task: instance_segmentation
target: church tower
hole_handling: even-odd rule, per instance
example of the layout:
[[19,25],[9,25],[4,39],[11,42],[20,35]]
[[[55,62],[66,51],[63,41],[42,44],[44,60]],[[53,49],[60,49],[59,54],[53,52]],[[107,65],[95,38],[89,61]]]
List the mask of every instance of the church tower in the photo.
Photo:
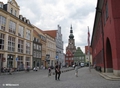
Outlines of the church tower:
[[74,55],[74,54],[76,51],[76,49],[74,37],[72,28],[72,24],[70,28],[70,33],[68,42],[68,46],[66,48],[66,53],[69,49],[71,51],[73,55]]

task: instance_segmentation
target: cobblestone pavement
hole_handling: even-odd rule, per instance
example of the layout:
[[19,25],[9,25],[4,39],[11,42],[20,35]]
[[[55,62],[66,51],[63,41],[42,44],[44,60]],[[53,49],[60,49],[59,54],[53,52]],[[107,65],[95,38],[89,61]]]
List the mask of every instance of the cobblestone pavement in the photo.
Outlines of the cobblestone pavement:
[[75,71],[73,70],[65,72],[64,71],[61,75],[61,77],[60,81],[56,81],[54,75],[52,75],[48,77],[48,71],[46,70],[41,70],[37,72],[32,72],[34,71],[28,72],[15,73],[12,75],[1,75],[0,78],[0,88],[120,88],[120,81],[113,81],[107,80],[101,77],[98,72],[97,72],[93,69],[92,68],[90,73],[88,67],[84,67],[79,69],[78,77],[75,77],[75,73],[74,73]]

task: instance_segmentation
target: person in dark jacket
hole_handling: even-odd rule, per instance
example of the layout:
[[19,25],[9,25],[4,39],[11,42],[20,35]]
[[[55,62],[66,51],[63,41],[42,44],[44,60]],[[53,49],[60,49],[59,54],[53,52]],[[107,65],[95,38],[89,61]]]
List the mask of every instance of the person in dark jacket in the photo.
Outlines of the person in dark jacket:
[[55,80],[60,80],[60,76],[61,72],[60,69],[60,65],[58,65],[58,61],[55,65]]

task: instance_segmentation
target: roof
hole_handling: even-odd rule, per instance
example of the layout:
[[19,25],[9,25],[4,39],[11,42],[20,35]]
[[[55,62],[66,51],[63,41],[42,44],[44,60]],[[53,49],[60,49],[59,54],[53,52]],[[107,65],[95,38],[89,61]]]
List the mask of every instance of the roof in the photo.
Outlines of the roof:
[[57,36],[57,30],[48,30],[46,31],[42,31],[45,33],[49,35],[54,38]]

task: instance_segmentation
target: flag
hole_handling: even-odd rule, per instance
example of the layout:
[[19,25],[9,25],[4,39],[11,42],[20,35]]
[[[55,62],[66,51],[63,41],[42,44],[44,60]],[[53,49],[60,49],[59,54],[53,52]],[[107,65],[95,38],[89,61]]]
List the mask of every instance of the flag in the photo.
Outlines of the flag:
[[90,37],[89,26],[88,29],[88,46],[90,46]]

